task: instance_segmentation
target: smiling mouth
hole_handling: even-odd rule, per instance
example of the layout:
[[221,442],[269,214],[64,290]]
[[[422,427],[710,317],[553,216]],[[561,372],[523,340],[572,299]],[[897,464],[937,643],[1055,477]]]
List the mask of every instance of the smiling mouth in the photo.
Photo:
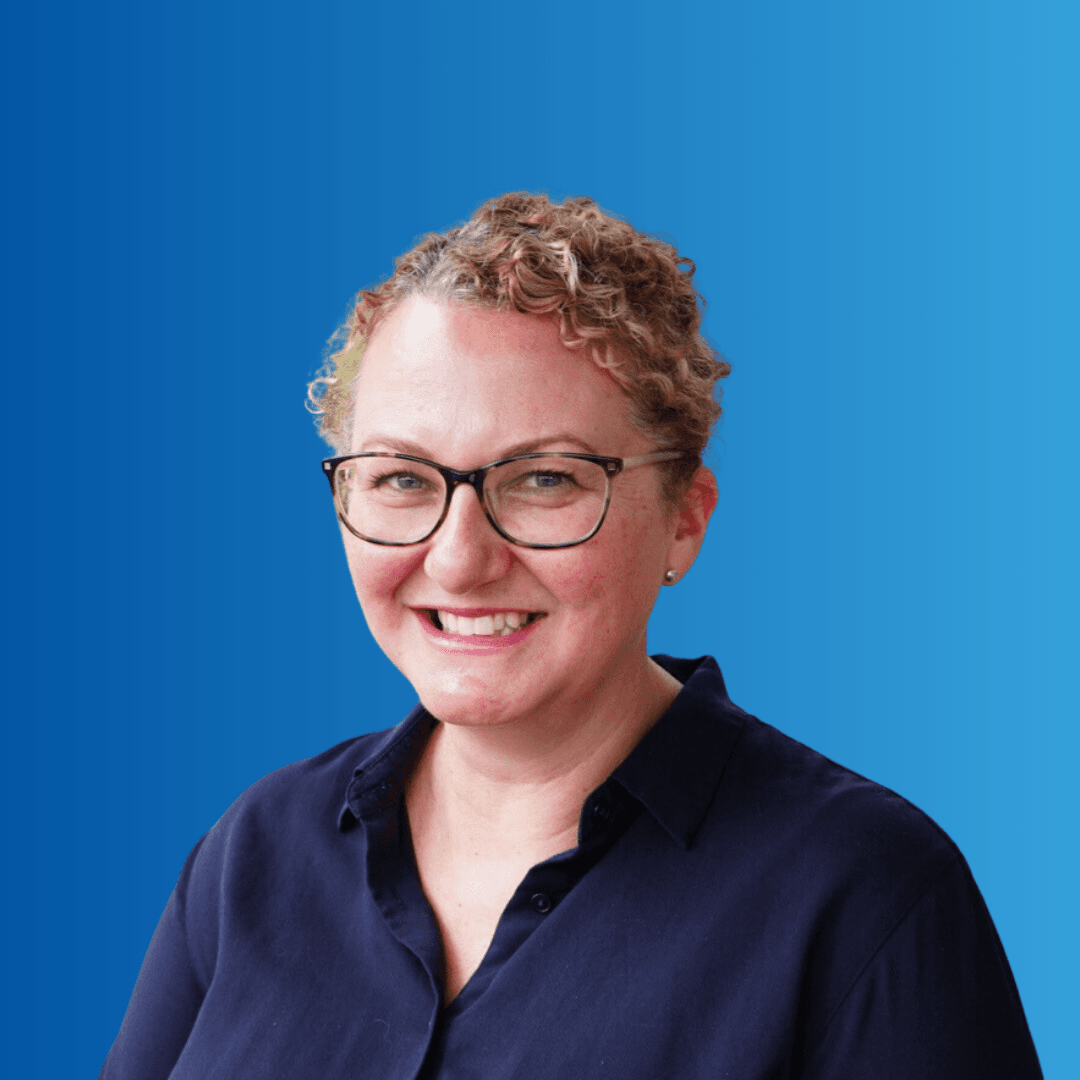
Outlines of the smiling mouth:
[[531,612],[509,611],[475,617],[459,616],[447,611],[428,609],[427,614],[436,629],[449,634],[460,636],[507,636],[527,627],[543,616],[545,612]]

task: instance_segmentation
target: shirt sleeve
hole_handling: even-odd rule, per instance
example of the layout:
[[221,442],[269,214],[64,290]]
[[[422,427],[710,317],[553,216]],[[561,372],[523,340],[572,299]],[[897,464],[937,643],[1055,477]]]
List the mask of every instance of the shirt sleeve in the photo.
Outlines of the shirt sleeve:
[[841,999],[804,1063],[803,1080],[1014,1080],[1041,1080],[1042,1074],[1009,966],[987,909],[963,858],[959,856],[934,880],[881,943]]
[[119,1033],[99,1075],[99,1080],[167,1080],[194,1026],[209,981],[189,938],[186,914],[188,894],[194,869],[203,845],[201,840],[188,858],[152,938]]

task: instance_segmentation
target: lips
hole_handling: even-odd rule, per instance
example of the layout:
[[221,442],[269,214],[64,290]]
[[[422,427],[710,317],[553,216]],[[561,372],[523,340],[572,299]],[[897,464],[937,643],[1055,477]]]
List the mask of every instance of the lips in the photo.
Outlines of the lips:
[[540,617],[541,613],[512,610],[489,612],[472,615],[445,609],[439,609],[432,612],[434,626],[448,634],[466,637],[477,636],[507,636],[528,625]]
[[449,647],[456,645],[483,649],[500,648],[516,644],[527,636],[546,613],[511,609],[489,609],[414,609],[425,631],[440,644]]

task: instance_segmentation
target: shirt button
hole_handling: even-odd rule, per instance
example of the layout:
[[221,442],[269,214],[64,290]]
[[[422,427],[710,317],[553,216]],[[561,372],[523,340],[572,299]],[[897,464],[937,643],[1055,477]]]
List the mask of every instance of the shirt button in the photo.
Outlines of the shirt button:
[[592,812],[595,819],[602,823],[607,823],[611,821],[614,815],[614,810],[610,803],[604,802],[598,802],[593,805]]
[[552,910],[553,905],[551,897],[547,894],[542,892],[538,892],[531,897],[531,904],[534,910],[540,914],[546,914]]

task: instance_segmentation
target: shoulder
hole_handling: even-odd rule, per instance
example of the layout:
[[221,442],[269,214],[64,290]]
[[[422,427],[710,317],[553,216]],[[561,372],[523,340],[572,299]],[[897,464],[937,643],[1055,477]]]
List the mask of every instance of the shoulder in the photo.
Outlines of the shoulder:
[[[894,1037],[919,1026],[915,1015],[925,1012],[925,1026],[958,1011],[946,998],[988,994],[1001,1024],[1022,1025],[1022,1015],[996,933],[963,856],[949,836],[928,815],[899,794],[839,764],[751,716],[733,750],[706,823],[710,845],[731,876],[743,877],[741,908],[754,909],[772,953],[780,952],[784,964],[795,956],[808,981],[802,1021],[808,1049],[827,1037],[855,1042],[860,1017],[888,1028]],[[913,1027],[881,1021],[875,995],[900,1002]],[[957,1021],[948,1030],[977,1030],[977,1024]],[[944,1061],[954,1051],[939,1046]],[[939,1075],[917,1070],[901,1075]]]
[[805,961],[808,986],[802,1021],[808,1075],[831,1075],[838,1062],[846,1062],[851,1074],[879,1077],[1039,1076],[1038,1066],[1013,978],[992,921],[962,853],[937,822],[902,796],[840,765],[753,718],[744,730],[733,778],[761,820],[770,822],[771,842],[760,830],[754,835],[771,854],[783,910],[783,932],[797,937]]
[[731,843],[739,849],[733,863],[755,883],[747,888],[757,904],[769,904],[778,932],[797,942],[814,976],[814,1027],[821,1026],[897,930],[922,910],[933,911],[933,919],[922,923],[924,945],[935,948],[973,920],[972,905],[981,902],[961,854],[951,839],[930,817],[899,794],[843,766],[750,716],[728,763],[708,820],[718,852]]
[[691,825],[693,847],[711,850],[724,864],[739,867],[748,858],[761,873],[770,873],[805,890],[838,888],[845,882],[929,878],[959,856],[950,839],[927,815],[898,794],[841,765],[738,708],[730,701],[718,666],[710,656],[687,662],[662,656],[653,657],[685,684],[663,724],[654,729],[629,763],[636,767],[630,787],[668,823]]
[[805,852],[798,864],[864,873],[871,871],[934,874],[960,855],[952,840],[928,815],[899,794],[830,759],[749,715],[717,792],[717,804],[764,845],[776,844],[785,855]]
[[[356,844],[363,841],[360,829],[343,834],[341,824],[349,785],[358,769],[396,739],[411,717],[395,728],[347,740],[316,756],[273,771],[244,791],[199,841],[185,862],[165,915],[181,937],[203,984],[207,986],[224,945],[241,940],[252,928],[279,925],[296,897],[322,890],[333,904],[341,903],[355,886]],[[320,867],[318,882],[312,878],[312,865]]]
[[255,866],[265,874],[286,870],[292,865],[318,856],[320,849],[336,846],[350,783],[364,766],[393,747],[415,719],[416,711],[395,727],[346,740],[318,755],[285,766],[267,774],[243,792],[200,841],[190,857],[180,884],[193,874],[216,891],[221,878],[241,867],[246,874]]
[[335,825],[353,772],[380,740],[386,738],[394,729],[388,731],[368,734],[344,741],[316,756],[292,763],[275,770],[258,780],[240,795],[211,829],[211,833],[233,830],[242,823],[272,818],[277,829],[295,817]]
[[700,840],[727,873],[743,878],[747,904],[767,904],[784,931],[815,956],[829,956],[829,965],[843,980],[851,978],[938,882],[965,865],[956,845],[930,817],[900,795],[840,765],[755,718],[747,717],[700,832]]

